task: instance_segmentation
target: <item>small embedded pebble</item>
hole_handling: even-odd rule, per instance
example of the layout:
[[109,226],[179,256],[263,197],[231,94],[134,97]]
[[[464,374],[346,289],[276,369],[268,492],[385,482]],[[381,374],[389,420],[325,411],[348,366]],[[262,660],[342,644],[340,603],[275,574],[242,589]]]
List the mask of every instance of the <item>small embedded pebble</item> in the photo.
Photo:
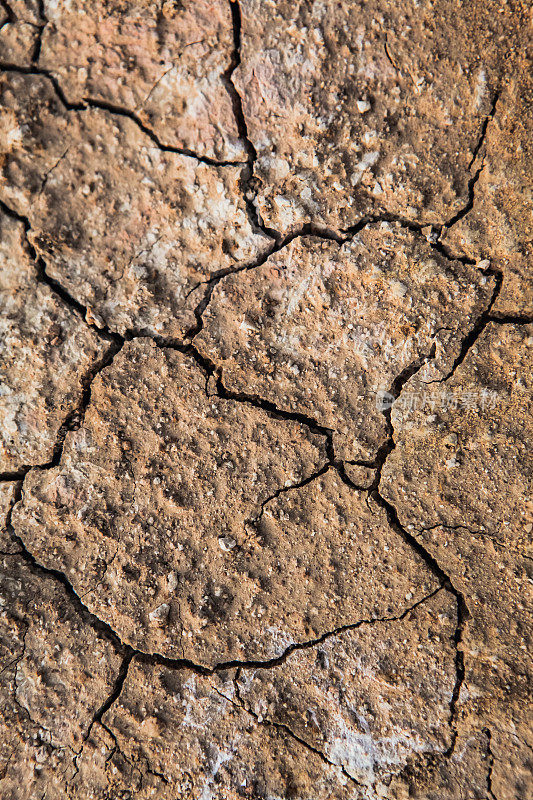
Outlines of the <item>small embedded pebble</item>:
[[167,577],[167,583],[169,591],[171,592],[175,591],[178,585],[178,575],[174,572],[170,572]]
[[158,607],[153,611],[149,615],[149,620],[157,625],[162,626],[166,625],[168,618],[170,607],[168,604],[164,603]]
[[222,550],[227,552],[233,549],[236,545],[236,541],[230,537],[225,536],[223,537],[219,537],[219,545]]
[[445,443],[451,445],[456,445],[458,442],[458,437],[456,433],[451,433],[445,437],[444,440]]
[[391,285],[391,289],[393,294],[398,297],[403,297],[407,294],[408,288],[403,282],[399,281],[392,281]]

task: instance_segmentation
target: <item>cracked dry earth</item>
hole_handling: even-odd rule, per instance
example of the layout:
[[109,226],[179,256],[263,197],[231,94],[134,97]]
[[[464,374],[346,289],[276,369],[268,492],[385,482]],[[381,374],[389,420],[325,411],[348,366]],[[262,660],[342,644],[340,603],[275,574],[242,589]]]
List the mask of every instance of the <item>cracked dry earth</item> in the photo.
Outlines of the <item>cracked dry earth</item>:
[[531,480],[533,300],[531,285],[531,103],[529,10],[521,0],[320,0],[137,0],[0,0],[0,796],[6,800],[409,800],[525,800],[533,796],[533,737],[530,702],[533,558]]

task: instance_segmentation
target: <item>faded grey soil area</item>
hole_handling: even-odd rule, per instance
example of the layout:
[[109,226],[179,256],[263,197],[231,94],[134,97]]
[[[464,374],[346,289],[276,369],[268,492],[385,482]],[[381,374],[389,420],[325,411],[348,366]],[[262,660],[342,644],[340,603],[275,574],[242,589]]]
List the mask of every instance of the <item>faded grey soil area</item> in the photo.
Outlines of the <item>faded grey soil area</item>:
[[0,798],[10,800],[529,800],[533,796],[532,659],[533,530],[532,33],[528,3],[509,0],[0,0]]

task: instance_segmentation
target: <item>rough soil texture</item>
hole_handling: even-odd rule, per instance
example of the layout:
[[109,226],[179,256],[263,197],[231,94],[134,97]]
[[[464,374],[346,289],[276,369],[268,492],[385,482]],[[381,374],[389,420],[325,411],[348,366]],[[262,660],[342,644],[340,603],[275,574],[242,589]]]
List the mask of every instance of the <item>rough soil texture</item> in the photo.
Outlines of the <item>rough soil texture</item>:
[[269,0],[100,1],[0,0],[0,797],[10,800],[528,800],[533,794],[533,731],[531,727],[533,533],[533,327],[531,183],[531,29],[526,3],[443,0],[280,2]]

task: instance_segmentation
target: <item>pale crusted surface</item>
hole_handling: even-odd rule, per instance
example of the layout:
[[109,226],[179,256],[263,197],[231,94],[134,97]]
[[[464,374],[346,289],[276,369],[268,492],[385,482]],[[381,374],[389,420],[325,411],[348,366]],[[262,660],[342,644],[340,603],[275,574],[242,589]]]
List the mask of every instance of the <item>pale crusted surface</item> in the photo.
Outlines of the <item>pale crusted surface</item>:
[[450,743],[450,731],[447,721],[455,678],[453,637],[456,623],[455,599],[442,590],[400,619],[352,629],[330,638],[313,648],[294,652],[276,669],[243,670],[237,682],[240,700],[258,717],[286,725],[297,735],[364,785],[384,784],[407,763],[413,753],[436,753],[445,751]]
[[11,22],[6,14],[5,21],[0,22],[0,60],[12,64],[26,64],[30,63],[36,46],[38,35],[38,27],[34,24],[25,21]]
[[[187,670],[177,672],[162,668],[133,664],[119,701],[102,719],[116,741],[116,750],[108,739],[102,754],[111,758],[109,784],[114,796],[121,796],[120,791],[133,789],[135,798],[216,798],[222,800],[236,800],[240,798],[315,798],[319,800],[355,800],[360,796],[357,788],[338,770],[327,764],[282,730],[260,724],[237,703],[230,676],[206,678]],[[88,744],[80,761],[80,773],[72,783],[75,798],[85,797],[88,789],[98,798],[103,797],[99,773],[93,766],[94,762],[102,768],[103,755],[95,749],[105,741],[105,733],[95,729],[95,737]]]
[[23,467],[47,463],[51,460],[60,427],[69,415],[80,403],[85,381],[90,378],[90,371],[107,349],[106,344],[84,323],[79,314],[73,313],[48,287],[37,282],[37,270],[26,245],[23,225],[0,212],[0,472],[15,472]]
[[80,747],[89,730],[93,717],[110,694],[121,659],[112,645],[88,626],[87,621],[76,612],[64,588],[56,582],[46,581],[40,573],[21,562],[18,555],[3,556],[0,568],[0,772],[3,798],[33,798],[58,795],[53,792],[63,792],[63,775],[72,770],[72,757]]
[[40,0],[10,0],[8,4],[7,0],[3,5],[2,11],[5,15],[5,19],[13,23],[25,23],[33,25],[37,29],[43,26],[44,20],[41,12],[45,4],[41,4]]
[[44,32],[39,64],[56,76],[63,91],[70,102],[78,102],[87,98],[105,101],[135,113],[142,122],[152,129],[163,143],[192,150],[197,154],[223,160],[245,160],[246,155],[233,112],[231,97],[227,89],[223,74],[231,67],[234,45],[230,4],[224,0],[187,0],[183,3],[150,1],[134,4],[109,0],[95,4],[87,0],[76,0],[68,3],[44,3],[49,22]]
[[[352,225],[366,214],[385,211],[426,223],[443,223],[468,203],[469,164],[499,81],[509,30],[516,32],[520,10],[513,16],[493,14],[492,7],[456,0],[391,3],[378,0],[367,2],[271,2],[263,0],[242,0],[243,34],[242,64],[235,79],[242,96],[251,139],[257,150],[256,174],[259,181],[258,205],[267,224],[285,231],[309,219],[338,228]],[[524,6],[523,21],[528,24]]]
[[[403,409],[392,415],[397,445],[385,466],[381,491],[394,503],[403,524],[416,529],[420,543],[435,557],[465,598],[469,614],[463,639],[467,672],[459,703],[466,724],[480,726],[483,722],[492,729],[499,792],[495,790],[495,797],[527,797],[531,790],[528,749],[532,743],[526,709],[532,673],[531,657],[532,602],[531,583],[531,533],[533,526],[533,510],[531,504],[531,405],[533,326],[499,325],[489,323],[452,377],[442,384],[426,386],[417,378],[404,391],[435,393],[436,413]],[[459,408],[442,409],[438,393],[444,391],[457,398]]]
[[378,403],[378,390],[390,392],[396,377],[408,368],[435,355],[436,368],[456,353],[462,337],[486,306],[493,284],[474,268],[445,259],[411,231],[384,223],[371,225],[345,244],[306,237],[298,238],[258,268],[227,277],[219,283],[203,316],[205,326],[195,340],[200,351],[220,367],[223,383],[231,390],[256,395],[275,403],[281,409],[303,413],[334,431],[333,442],[341,459],[373,459],[385,435],[386,422]]
[[428,382],[423,372],[413,378],[404,388],[404,400],[393,406],[392,415],[396,445],[385,466],[381,486],[385,495],[396,507],[402,523],[419,528],[441,525],[459,526],[493,536],[503,544],[509,536],[522,538],[532,517],[526,501],[531,492],[531,453],[528,443],[532,433],[532,377],[533,327],[489,323],[450,378],[441,382]]
[[0,0],[0,796],[17,800],[530,800],[533,742],[530,720],[532,597],[531,419],[532,403],[530,70],[526,3],[446,0],[323,2],[123,0]]
[[417,763],[410,764],[400,777],[394,777],[383,796],[397,800],[409,800],[414,797],[418,800],[463,800],[472,798],[476,800],[485,800],[491,774],[492,762],[490,751],[490,730],[480,731],[468,731],[463,735],[459,735],[453,752],[449,757],[441,758],[421,757]]
[[176,3],[172,1],[132,3],[111,0],[95,3],[79,0],[62,3],[52,2],[34,3],[27,1],[9,3],[10,12],[3,10],[5,21],[0,20],[0,62],[46,71],[56,79],[63,94],[69,103],[102,102],[135,115],[164,145],[189,151],[219,161],[246,161],[246,151],[233,110],[233,99],[226,75],[234,64],[234,43],[231,7],[225,0],[198,0]]
[[17,543],[8,534],[6,529],[12,508],[17,498],[17,490],[21,484],[15,481],[11,482],[6,481],[0,483],[0,551],[4,554],[17,552],[21,549]]
[[68,112],[60,103],[47,79],[13,75],[3,78],[3,105],[2,124],[5,152],[0,197],[30,219],[32,241],[38,252],[46,258],[51,276],[58,279],[80,303],[91,307],[98,321],[122,333],[130,329],[168,336],[182,336],[195,322],[194,309],[199,299],[191,291],[214,272],[254,259],[269,243],[267,236],[253,231],[238,189],[241,167],[213,167],[186,156],[161,151],[130,119],[99,109]]
[[444,241],[454,252],[474,258],[488,258],[504,275],[503,285],[493,312],[501,314],[533,314],[533,241],[531,184],[533,175],[533,150],[531,142],[533,96],[532,81],[528,78],[529,64],[525,61],[518,76],[512,80],[499,97],[494,116],[488,127],[484,145],[475,164],[475,168],[481,170],[476,187],[473,209],[443,236]]

